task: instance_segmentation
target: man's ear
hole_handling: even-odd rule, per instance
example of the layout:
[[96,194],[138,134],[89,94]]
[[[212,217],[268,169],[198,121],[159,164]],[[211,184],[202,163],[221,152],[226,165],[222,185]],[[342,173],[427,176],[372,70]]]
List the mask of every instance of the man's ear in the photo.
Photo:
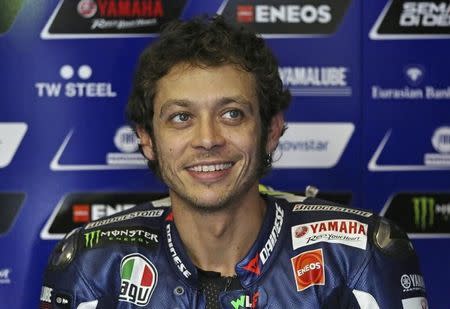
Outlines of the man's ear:
[[272,117],[270,125],[268,129],[268,135],[266,147],[266,152],[269,153],[273,153],[275,150],[279,142],[279,140],[282,134],[284,126],[284,116],[282,112],[278,112],[274,117]]
[[139,138],[140,140],[140,145],[143,153],[146,158],[151,161],[156,159],[155,158],[153,150],[153,143],[151,138],[147,131],[143,128],[139,126],[138,126],[136,130]]

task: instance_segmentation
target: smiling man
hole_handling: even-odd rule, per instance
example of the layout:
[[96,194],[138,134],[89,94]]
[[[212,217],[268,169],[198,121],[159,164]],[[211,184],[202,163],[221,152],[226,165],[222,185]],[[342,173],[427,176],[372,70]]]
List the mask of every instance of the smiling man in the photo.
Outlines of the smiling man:
[[149,167],[168,185],[169,195],[167,199],[150,202],[105,219],[94,222],[70,233],[55,249],[45,276],[41,297],[42,307],[65,308],[324,308],[422,308],[427,305],[424,283],[413,248],[406,235],[391,223],[367,211],[348,208],[313,198],[307,198],[269,190],[259,185],[259,179],[270,169],[273,153],[285,129],[283,115],[291,96],[282,86],[276,60],[261,38],[245,30],[233,28],[220,17],[171,23],[162,33],[160,39],[149,47],[141,56],[128,106],[128,115],[139,137],[141,150],[149,162]]

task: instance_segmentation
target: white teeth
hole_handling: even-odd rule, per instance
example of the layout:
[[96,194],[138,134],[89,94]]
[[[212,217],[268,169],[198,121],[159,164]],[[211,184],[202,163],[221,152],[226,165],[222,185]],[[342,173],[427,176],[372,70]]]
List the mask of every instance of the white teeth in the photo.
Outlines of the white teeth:
[[207,165],[202,165],[196,166],[189,168],[191,170],[197,172],[210,172],[224,170],[229,168],[233,165],[231,163],[227,163],[225,164]]

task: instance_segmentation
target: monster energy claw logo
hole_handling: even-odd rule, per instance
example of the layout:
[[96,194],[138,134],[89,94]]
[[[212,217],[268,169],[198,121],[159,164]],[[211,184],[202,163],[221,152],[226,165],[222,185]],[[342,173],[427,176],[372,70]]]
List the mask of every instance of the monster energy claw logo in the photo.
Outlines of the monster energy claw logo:
[[120,228],[109,230],[103,230],[99,229],[84,233],[84,242],[85,248],[92,248],[95,246],[109,242],[114,242],[125,243],[135,245],[144,245],[148,247],[154,247],[159,243],[157,231],[143,227],[135,229]]
[[94,230],[96,231],[89,232],[85,234],[84,233],[85,241],[85,248],[90,248],[99,243],[101,230]]
[[419,229],[423,231],[428,227],[432,227],[434,224],[435,204],[435,199],[430,197],[423,196],[421,197],[416,197],[412,198],[413,205],[414,209],[414,220],[415,226]]

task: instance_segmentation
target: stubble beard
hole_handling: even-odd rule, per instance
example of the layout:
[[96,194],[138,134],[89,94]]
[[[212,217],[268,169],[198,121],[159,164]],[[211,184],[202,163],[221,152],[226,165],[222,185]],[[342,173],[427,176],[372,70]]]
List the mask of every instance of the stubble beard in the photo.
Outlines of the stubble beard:
[[[252,168],[245,182],[233,187],[234,193],[226,192],[215,201],[210,203],[201,201],[201,199],[188,194],[189,187],[184,189],[171,180],[171,178],[177,178],[176,174],[172,172],[172,177],[168,176],[168,171],[170,174],[170,169],[164,167],[161,163],[162,161],[155,145],[153,151],[156,159],[153,163],[156,169],[158,175],[169,188],[171,192],[176,195],[183,201],[185,205],[195,211],[204,214],[208,214],[221,212],[231,210],[239,201],[251,188],[259,179],[262,175],[264,168],[264,160],[266,156],[265,151],[264,143],[259,143],[259,151],[255,157],[256,163]],[[213,184],[207,187],[215,185]]]

